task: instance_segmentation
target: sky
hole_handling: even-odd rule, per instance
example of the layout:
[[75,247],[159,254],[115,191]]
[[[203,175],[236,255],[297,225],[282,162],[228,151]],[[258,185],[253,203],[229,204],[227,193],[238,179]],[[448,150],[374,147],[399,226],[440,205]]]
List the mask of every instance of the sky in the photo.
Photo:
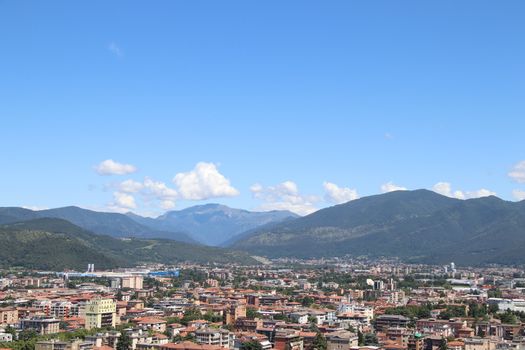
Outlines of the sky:
[[203,203],[218,203],[250,210],[288,209],[303,215],[320,208],[394,190],[427,188],[448,196],[465,199],[494,194],[505,200],[525,200],[525,2],[470,0],[270,1],[32,1],[0,0],[0,205],[39,209],[73,205],[100,211],[135,212],[149,217]]

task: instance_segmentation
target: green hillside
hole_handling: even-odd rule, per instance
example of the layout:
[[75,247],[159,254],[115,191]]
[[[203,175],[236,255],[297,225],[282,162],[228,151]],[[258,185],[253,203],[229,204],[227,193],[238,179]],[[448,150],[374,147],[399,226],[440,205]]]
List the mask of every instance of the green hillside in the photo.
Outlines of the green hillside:
[[453,199],[425,190],[416,191],[399,191],[364,198],[321,210],[305,217],[274,226],[265,230],[257,230],[230,245],[237,249],[243,249],[252,253],[272,257],[286,256],[304,258],[355,255],[399,257],[407,261],[434,263],[454,262],[473,265],[492,263],[519,264],[525,263],[525,256],[521,253],[525,248],[525,202],[507,202],[493,196],[475,199],[463,200]]
[[164,239],[142,239],[134,238],[126,239],[94,234],[68,222],[61,219],[43,218],[17,223],[0,225],[0,240],[3,244],[0,248],[0,263],[3,267],[22,266],[27,268],[61,270],[66,268],[73,269],[83,269],[89,263],[95,263],[98,268],[108,268],[128,266],[149,262],[172,263],[187,261],[202,263],[235,263],[246,264],[257,263],[245,253],[225,249],[215,248]]

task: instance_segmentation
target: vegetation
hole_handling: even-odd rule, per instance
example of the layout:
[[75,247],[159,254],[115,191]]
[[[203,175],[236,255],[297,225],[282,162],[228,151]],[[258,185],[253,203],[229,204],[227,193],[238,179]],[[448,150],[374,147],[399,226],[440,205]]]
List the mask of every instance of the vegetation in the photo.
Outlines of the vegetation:
[[255,254],[273,257],[293,257],[304,258],[352,255],[366,255],[370,257],[389,256],[399,257],[408,262],[445,263],[452,261],[466,265],[476,265],[493,263],[510,264],[525,264],[525,257],[522,253],[525,248],[525,237],[522,233],[522,229],[525,224],[525,206],[519,203],[507,202],[494,197],[486,197],[463,201],[443,196],[428,190],[415,191],[399,191],[363,198],[340,205],[320,210],[310,215],[257,231],[235,243],[233,247],[246,250]]
[[138,239],[121,239],[94,234],[70,223],[60,219],[43,218],[14,224],[0,226],[0,238],[2,245],[0,252],[0,264],[7,267],[12,266],[22,266],[27,268],[57,270],[68,268],[81,270],[86,268],[88,263],[96,262],[98,268],[111,268],[121,266],[133,266],[143,262],[152,262],[171,263],[179,261],[193,261],[203,263],[255,263],[253,259],[246,254],[229,250],[168,240]]
[[318,332],[317,333],[315,339],[314,337],[313,346],[314,350],[326,350],[327,348],[327,341],[325,337],[322,333]]
[[245,342],[241,344],[240,350],[262,350],[262,345],[257,341],[254,340],[252,341]]
[[117,345],[116,346],[116,350],[130,350],[132,345],[132,341],[127,332],[121,332],[121,334],[118,339]]

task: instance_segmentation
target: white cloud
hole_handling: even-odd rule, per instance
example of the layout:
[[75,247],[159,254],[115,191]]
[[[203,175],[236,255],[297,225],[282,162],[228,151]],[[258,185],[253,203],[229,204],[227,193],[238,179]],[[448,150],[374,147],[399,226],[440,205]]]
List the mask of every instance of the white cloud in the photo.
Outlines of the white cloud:
[[261,184],[256,183],[250,187],[253,197],[264,202],[257,208],[264,211],[273,210],[288,210],[296,213],[300,215],[307,215],[317,210],[315,204],[319,202],[319,198],[315,196],[304,195],[300,194],[298,187],[293,181],[286,181],[274,186],[263,187]]
[[525,200],[525,190],[515,189],[512,192],[513,197],[518,201]]
[[124,52],[123,51],[116,43],[112,42],[108,45],[108,50],[113,54],[118,57],[122,57],[124,56]]
[[176,174],[173,179],[181,198],[191,200],[202,200],[220,197],[231,197],[239,195],[239,191],[230,185],[230,181],[223,175],[219,171],[214,163],[199,162],[192,171]]
[[352,189],[347,187],[340,187],[333,183],[324,181],[323,186],[325,190],[325,195],[324,197],[326,201],[331,203],[338,204],[344,203],[349,201],[354,200],[359,198],[359,196],[356,189]]
[[523,160],[514,165],[513,169],[508,173],[508,176],[514,180],[516,182],[521,183],[525,183],[525,160]]
[[50,208],[49,207],[41,206],[22,206],[22,208],[27,209],[34,211],[46,210]]
[[391,182],[389,182],[382,185],[381,186],[381,191],[384,193],[396,191],[403,191],[407,190],[407,188],[402,186],[397,185]]
[[114,192],[113,194],[113,198],[114,202],[109,205],[113,207],[116,209],[120,208],[123,211],[136,208],[135,198],[132,195],[124,193],[118,192]]
[[433,191],[437,193],[448,197],[460,199],[465,199],[465,194],[461,191],[456,191],[452,192],[452,187],[450,183],[446,182],[437,182],[432,188]]
[[136,193],[143,189],[144,187],[143,183],[135,181],[131,179],[129,179],[122,182],[118,185],[118,187],[121,192],[128,193]]
[[487,189],[483,188],[473,191],[467,191],[457,190],[453,191],[451,183],[445,182],[437,182],[432,188],[433,191],[442,195],[453,198],[462,199],[478,198],[487,196],[496,195],[496,193]]
[[108,159],[103,161],[96,166],[95,167],[95,171],[100,175],[124,175],[133,173],[137,171],[136,167],[130,164],[125,164],[117,162],[111,159]]
[[[142,183],[131,179],[126,180],[118,184],[113,184],[112,187],[116,189],[118,193],[130,195],[135,194],[139,195],[141,200],[150,206],[154,202],[158,202],[159,207],[165,210],[175,208],[175,199],[177,198],[178,194],[176,190],[169,187],[163,182],[153,180],[147,176]],[[119,201],[115,201],[112,205]],[[115,205],[118,207],[121,205]]]
[[156,198],[164,200],[168,199],[171,200],[175,199],[178,195],[177,191],[173,189],[168,187],[165,183],[159,181],[155,181],[149,178],[145,178],[143,186],[146,193],[146,195],[151,195]]

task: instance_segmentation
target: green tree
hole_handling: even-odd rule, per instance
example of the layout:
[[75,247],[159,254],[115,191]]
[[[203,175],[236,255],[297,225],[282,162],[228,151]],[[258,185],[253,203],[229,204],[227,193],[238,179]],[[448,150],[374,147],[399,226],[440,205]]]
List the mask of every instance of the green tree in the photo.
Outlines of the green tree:
[[262,350],[262,345],[257,341],[253,340],[251,341],[245,342],[241,344],[240,350]]
[[306,307],[310,307],[314,302],[315,300],[311,297],[305,296],[301,301],[302,306]]
[[12,335],[13,336],[13,340],[16,339],[16,332],[15,328],[10,325],[8,325],[4,330],[4,332]]
[[313,348],[316,350],[326,350],[327,348],[327,341],[325,337],[322,333],[318,332],[317,332],[316,336],[314,339],[313,344]]
[[247,308],[246,311],[246,317],[249,319],[253,319],[259,316],[259,314],[256,309],[252,308]]
[[358,331],[358,344],[359,346],[363,346],[365,345],[364,342],[364,337],[363,333],[359,330]]
[[371,346],[377,345],[379,344],[377,336],[373,333],[367,333],[365,334],[364,335],[364,345],[366,346],[373,345]]
[[27,330],[23,330],[19,333],[18,338],[19,340],[26,341],[30,340],[35,339],[38,337],[38,333],[35,330],[31,329],[25,329]]
[[487,294],[488,298],[501,298],[502,296],[502,291],[500,289],[496,288],[495,288],[487,291]]
[[439,349],[440,350],[447,350],[447,341],[443,336],[440,342]]
[[123,331],[119,337],[118,340],[116,348],[116,350],[131,350],[132,343],[131,339],[127,333],[128,332]]

